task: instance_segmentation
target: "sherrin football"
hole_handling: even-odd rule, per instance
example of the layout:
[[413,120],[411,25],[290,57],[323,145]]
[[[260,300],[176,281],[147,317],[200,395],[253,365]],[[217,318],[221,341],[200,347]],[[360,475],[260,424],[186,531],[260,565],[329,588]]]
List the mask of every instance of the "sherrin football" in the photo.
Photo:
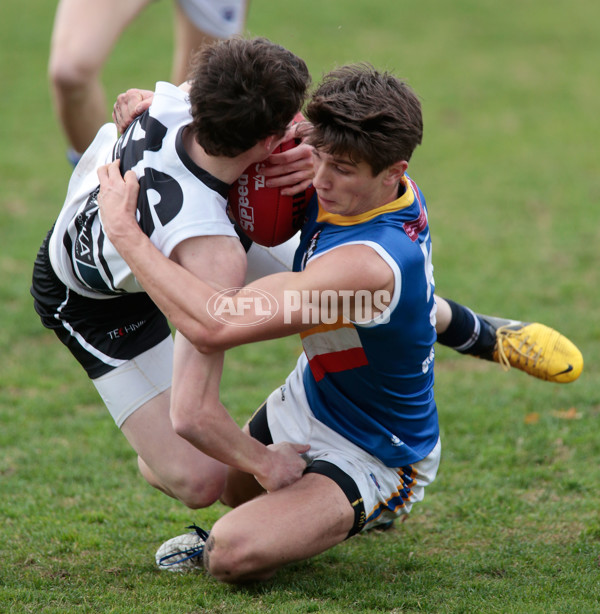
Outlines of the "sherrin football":
[[[307,190],[293,196],[282,195],[279,188],[271,188],[266,186],[265,177],[261,173],[262,163],[250,165],[231,187],[228,200],[230,213],[245,234],[252,240],[261,245],[269,247],[276,246],[290,239],[302,226],[307,205],[315,191],[311,186]],[[296,146],[296,142],[292,140],[280,144],[273,153],[284,152]]]

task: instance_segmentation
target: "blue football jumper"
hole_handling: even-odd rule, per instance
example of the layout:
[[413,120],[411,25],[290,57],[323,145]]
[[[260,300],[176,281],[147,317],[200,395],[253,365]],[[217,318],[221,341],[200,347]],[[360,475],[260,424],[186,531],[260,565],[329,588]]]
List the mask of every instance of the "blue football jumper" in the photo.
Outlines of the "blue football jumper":
[[322,324],[301,334],[308,363],[303,375],[308,402],[316,418],[391,467],[400,467],[420,461],[432,451],[439,437],[437,410],[433,392],[434,376],[435,311],[433,269],[431,262],[431,244],[425,199],[417,186],[407,175],[402,182],[399,199],[358,216],[343,216],[326,212],[319,206],[316,194],[311,201],[294,264],[294,271],[302,270],[310,260],[344,244],[366,244],[376,250],[394,271],[395,287],[389,309],[382,314],[382,321],[373,321],[363,324],[341,319],[334,324]]

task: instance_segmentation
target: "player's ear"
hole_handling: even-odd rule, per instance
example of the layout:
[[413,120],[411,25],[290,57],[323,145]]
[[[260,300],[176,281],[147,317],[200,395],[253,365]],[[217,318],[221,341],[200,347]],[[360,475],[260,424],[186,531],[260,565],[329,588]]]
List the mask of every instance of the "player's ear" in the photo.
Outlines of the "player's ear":
[[404,160],[401,160],[389,166],[384,172],[385,174],[384,180],[384,184],[389,185],[393,185],[397,183],[401,180],[405,173],[408,167],[408,162]]

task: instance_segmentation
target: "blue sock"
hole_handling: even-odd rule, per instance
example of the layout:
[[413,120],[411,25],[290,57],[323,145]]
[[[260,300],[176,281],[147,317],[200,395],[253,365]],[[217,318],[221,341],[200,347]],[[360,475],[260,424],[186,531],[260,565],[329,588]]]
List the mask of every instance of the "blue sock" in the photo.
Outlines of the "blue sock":
[[78,163],[82,156],[82,154],[78,152],[74,149],[73,148],[69,148],[66,155],[69,162],[73,167],[74,168]]

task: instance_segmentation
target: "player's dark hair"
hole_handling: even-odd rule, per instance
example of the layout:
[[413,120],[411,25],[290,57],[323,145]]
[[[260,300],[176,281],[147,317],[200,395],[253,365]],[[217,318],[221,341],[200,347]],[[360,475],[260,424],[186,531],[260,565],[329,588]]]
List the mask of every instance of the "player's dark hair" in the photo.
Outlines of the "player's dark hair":
[[423,126],[420,101],[414,92],[405,82],[386,72],[379,72],[368,64],[352,64],[332,71],[326,75],[309,102],[305,114],[314,127],[309,137],[311,145],[333,155],[345,155],[355,162],[366,161],[375,176],[393,164],[401,160],[409,161],[414,149],[422,142]]
[[259,141],[272,135],[282,136],[287,126],[303,105],[310,80],[309,71],[304,61],[286,49],[263,38],[245,39],[235,37],[206,46],[195,57],[190,95],[192,119],[191,128],[198,142],[208,154],[234,157],[254,146]]

